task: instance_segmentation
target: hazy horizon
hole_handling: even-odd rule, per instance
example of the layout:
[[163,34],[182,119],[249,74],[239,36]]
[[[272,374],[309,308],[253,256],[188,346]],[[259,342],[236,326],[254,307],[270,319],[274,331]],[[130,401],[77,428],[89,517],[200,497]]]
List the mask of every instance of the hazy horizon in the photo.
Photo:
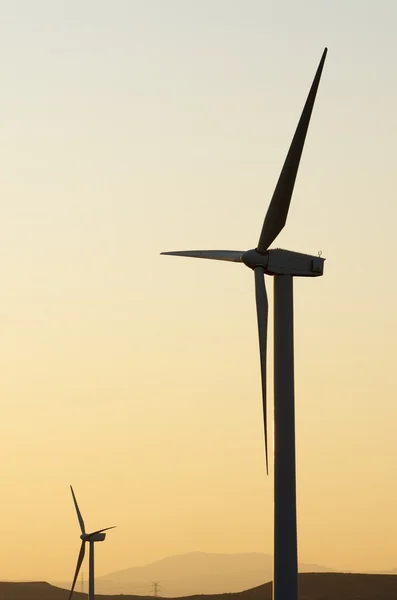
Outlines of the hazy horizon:
[[[257,552],[235,553],[211,553],[199,550],[192,550],[186,553],[166,556],[148,563],[131,565],[127,568],[103,574],[96,574],[96,591],[100,594],[121,594],[126,595],[143,593],[142,589],[149,589],[153,581],[160,579],[162,583],[161,597],[170,597],[195,594],[230,593],[247,590],[272,580],[273,554]],[[299,573],[324,573],[333,572],[360,573],[350,569],[339,571],[330,565],[300,562],[298,566]],[[82,579],[84,583],[84,591],[88,591],[87,566],[86,570],[82,569],[76,587],[76,591],[81,591]],[[48,580],[51,585],[70,588],[70,581]],[[397,568],[388,570],[363,571],[363,573],[372,573],[395,574]],[[10,581],[32,581],[15,579]]]
[[[259,0],[120,0],[38,1],[17,0],[3,4],[0,43],[3,53],[1,114],[2,204],[0,235],[2,249],[1,358],[2,531],[0,546],[0,579],[70,580],[73,576],[80,540],[69,484],[73,485],[88,529],[117,525],[95,552],[97,576],[198,548],[211,552],[273,552],[273,467],[265,477],[258,348],[252,272],[240,265],[160,257],[160,251],[208,248],[248,249],[256,246],[263,219],[323,48],[329,49],[287,223],[274,245],[326,257],[324,277],[295,282],[296,418],[299,562],[330,565],[339,570],[388,570],[397,566],[397,436],[397,382],[394,376],[397,332],[397,285],[390,262],[396,249],[395,144],[397,132],[396,23],[397,5],[390,0],[378,2],[263,2]],[[272,328],[269,351],[269,422],[272,418]],[[272,315],[272,281],[267,284]]]

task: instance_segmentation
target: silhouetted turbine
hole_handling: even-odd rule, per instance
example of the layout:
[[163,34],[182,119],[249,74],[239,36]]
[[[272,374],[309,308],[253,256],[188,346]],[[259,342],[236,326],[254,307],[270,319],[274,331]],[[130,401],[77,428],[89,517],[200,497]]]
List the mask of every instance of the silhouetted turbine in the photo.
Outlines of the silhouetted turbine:
[[266,470],[268,471],[266,373],[268,306],[264,274],[274,276],[274,465],[275,475],[274,496],[274,577],[273,592],[275,600],[298,600],[295,465],[294,383],[293,332],[293,276],[315,277],[323,275],[324,258],[278,249],[268,249],[285,225],[304,144],[324,64],[327,52],[326,48],[322,56],[279,178],[265,217],[257,248],[246,251],[222,250],[206,250],[167,252],[163,254],[243,263],[254,271],[256,304],[260,353]]
[[89,533],[86,533],[85,526],[76,498],[72,486],[70,486],[71,491],[81,531],[80,537],[82,541],[79,553],[74,577],[69,596],[69,600],[71,600],[75,586],[85,554],[85,544],[89,542],[89,595],[88,593],[89,600],[94,600],[95,596],[94,591],[94,543],[104,541],[106,536],[105,531],[115,528],[115,526],[109,527]]

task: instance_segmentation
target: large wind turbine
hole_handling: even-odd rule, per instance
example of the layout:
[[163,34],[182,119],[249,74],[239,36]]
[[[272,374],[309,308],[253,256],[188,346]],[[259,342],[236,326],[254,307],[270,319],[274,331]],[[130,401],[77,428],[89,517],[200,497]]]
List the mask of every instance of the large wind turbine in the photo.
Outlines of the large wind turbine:
[[72,486],[70,486],[71,491],[81,531],[80,537],[82,541],[78,557],[76,569],[72,585],[69,596],[69,600],[71,599],[82,563],[85,555],[85,544],[89,542],[89,591],[88,596],[89,600],[94,600],[95,597],[94,592],[94,543],[104,541],[106,535],[104,532],[116,527],[109,527],[89,533],[86,533],[85,526],[76,498]]
[[322,258],[286,250],[269,248],[285,225],[302,152],[327,52],[326,48],[322,56],[267,212],[265,217],[257,248],[248,251],[214,250],[163,252],[163,254],[243,263],[254,271],[261,371],[266,465],[268,470],[266,407],[266,365],[268,306],[264,274],[274,276],[274,569],[273,600],[298,600],[297,536],[296,523],[295,427],[294,406],[293,305],[293,277],[317,277],[323,274],[324,262]]

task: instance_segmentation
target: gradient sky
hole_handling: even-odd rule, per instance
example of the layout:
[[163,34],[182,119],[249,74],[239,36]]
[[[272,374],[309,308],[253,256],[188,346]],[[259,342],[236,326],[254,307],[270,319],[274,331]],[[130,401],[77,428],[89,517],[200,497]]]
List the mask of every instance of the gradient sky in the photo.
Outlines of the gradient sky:
[[118,525],[96,552],[98,575],[192,550],[215,552],[272,551],[272,477],[265,478],[258,350],[252,273],[243,266],[158,256],[162,250],[205,248],[248,249],[256,245],[268,203],[324,46],[329,50],[288,221],[276,245],[314,254],[321,249],[327,260],[324,278],[295,281],[298,515],[300,560],[342,569],[367,570],[397,568],[397,383],[396,379],[397,295],[394,260],[396,246],[397,8],[395,1],[251,0],[18,0],[0,3],[1,92],[0,101],[1,216],[0,223],[2,299],[0,306],[1,405],[1,505],[0,578],[71,579],[79,545],[79,531],[68,486],[73,483],[88,528]]

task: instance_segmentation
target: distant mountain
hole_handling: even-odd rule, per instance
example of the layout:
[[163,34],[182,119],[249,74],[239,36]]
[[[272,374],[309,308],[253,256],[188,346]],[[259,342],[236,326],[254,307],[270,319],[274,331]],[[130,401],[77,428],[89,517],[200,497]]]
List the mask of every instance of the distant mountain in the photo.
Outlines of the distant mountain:
[[[300,600],[311,600],[397,600],[397,575],[348,574],[344,573],[305,573],[299,575]],[[0,582],[0,600],[68,600],[68,590],[58,588],[43,582],[21,583]],[[271,600],[272,587],[270,582],[261,586],[240,593],[224,595],[213,595],[192,597],[188,600]],[[143,596],[101,596],[101,600],[149,600]],[[74,600],[86,600],[86,596],[80,593],[76,593]]]
[[[96,590],[102,594],[150,594],[153,581],[160,581],[160,594],[165,597],[173,597],[196,594],[219,594],[243,591],[260,585],[272,579],[272,557],[266,554],[258,553],[226,554],[218,554],[199,552],[190,553],[168,557],[145,566],[135,567],[112,573],[96,579]],[[317,565],[300,564],[300,572],[329,572],[333,569]]]

